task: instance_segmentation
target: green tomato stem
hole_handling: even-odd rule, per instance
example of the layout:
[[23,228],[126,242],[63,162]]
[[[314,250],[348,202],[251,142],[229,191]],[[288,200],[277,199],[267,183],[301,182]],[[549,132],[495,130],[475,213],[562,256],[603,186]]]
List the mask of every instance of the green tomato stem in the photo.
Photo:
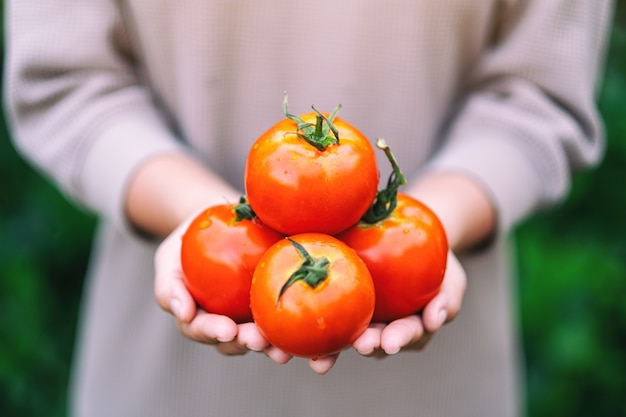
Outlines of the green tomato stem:
[[234,207],[234,211],[236,216],[235,221],[239,222],[243,220],[253,220],[256,216],[256,215],[251,206],[247,202],[245,196],[241,196],[238,204]]
[[302,118],[288,112],[288,94],[285,92],[282,106],[284,115],[297,123],[297,135],[318,150],[324,151],[329,145],[339,145],[339,136],[338,131],[334,125],[333,122],[341,106],[340,104],[336,106],[331,115],[327,118],[313,106],[312,107],[316,114],[316,124],[305,122]]
[[397,204],[397,195],[399,187],[406,184],[406,180],[395,157],[384,139],[379,138],[376,143],[377,147],[384,151],[392,166],[393,170],[389,177],[386,188],[378,192],[373,203],[365,214],[363,215],[361,220],[367,223],[372,224],[385,219],[393,212]]
[[290,238],[287,238],[292,244],[304,259],[304,260],[300,267],[290,276],[281,289],[277,301],[277,305],[280,301],[280,299],[287,289],[296,282],[302,280],[313,289],[320,285],[328,276],[328,270],[330,263],[328,259],[324,257],[316,259],[311,256],[302,245]]

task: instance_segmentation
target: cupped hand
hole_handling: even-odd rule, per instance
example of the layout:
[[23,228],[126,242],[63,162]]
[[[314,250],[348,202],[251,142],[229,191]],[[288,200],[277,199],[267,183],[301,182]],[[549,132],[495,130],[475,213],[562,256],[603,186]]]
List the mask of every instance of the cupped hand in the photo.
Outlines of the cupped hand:
[[428,343],[434,334],[445,324],[453,320],[460,310],[467,283],[466,273],[454,254],[449,251],[446,271],[440,291],[425,307],[421,313],[398,319],[387,324],[379,323],[372,323],[366,330],[353,344],[353,348],[363,356],[372,356],[383,357],[397,353],[402,350],[422,350]]
[[290,360],[291,356],[270,345],[260,333],[255,323],[248,323],[238,324],[226,316],[209,313],[198,307],[184,284],[180,259],[181,238],[189,222],[185,222],[178,227],[159,245],[154,258],[155,272],[154,288],[156,301],[161,308],[173,315],[180,331],[184,336],[194,341],[215,346],[219,352],[228,355],[241,355],[251,351],[263,352],[277,363],[285,363]]
[[[449,251],[447,268],[440,291],[427,305],[420,315],[413,315],[398,319],[388,324],[380,323],[371,323],[361,336],[351,346],[359,353],[364,356],[384,357],[397,353],[402,350],[422,350],[428,343],[434,334],[445,324],[453,320],[460,310],[466,287],[466,274],[458,260],[453,253]],[[325,374],[332,368],[338,359],[339,353],[316,359],[309,359],[308,364],[313,371],[319,374]]]

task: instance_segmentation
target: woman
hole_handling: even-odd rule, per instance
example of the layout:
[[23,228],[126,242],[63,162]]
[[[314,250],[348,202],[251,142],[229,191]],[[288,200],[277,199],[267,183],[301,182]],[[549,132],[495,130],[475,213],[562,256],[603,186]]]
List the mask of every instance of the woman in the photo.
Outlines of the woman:
[[[101,216],[83,304],[72,386],[72,413],[77,416],[194,416],[198,415],[313,416],[515,416],[523,413],[517,319],[508,257],[507,232],[520,220],[565,198],[572,173],[599,162],[603,149],[603,131],[594,106],[594,90],[600,71],[611,8],[611,1],[534,0],[396,1],[186,1],[143,0],[71,2],[58,0],[42,1],[7,1],[7,106],[17,147],[79,204]],[[410,182],[403,191],[427,203],[442,219],[452,251],[442,291],[421,313],[384,325],[373,324],[347,351],[305,365],[267,344],[252,322],[237,326],[228,319],[196,309],[180,278],[179,237],[196,211],[216,203],[235,202],[243,192],[243,167],[249,146],[263,132],[282,117],[280,107],[284,90],[289,92],[291,113],[308,113],[312,104],[325,112],[342,103],[341,115],[371,138],[386,137]],[[389,175],[385,160],[380,161],[382,179]]]

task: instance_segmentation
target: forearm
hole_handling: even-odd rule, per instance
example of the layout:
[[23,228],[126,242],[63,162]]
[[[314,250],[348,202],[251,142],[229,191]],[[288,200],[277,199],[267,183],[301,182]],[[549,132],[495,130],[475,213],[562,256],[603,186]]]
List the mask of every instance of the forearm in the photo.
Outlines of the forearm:
[[409,186],[407,193],[428,205],[438,216],[442,222],[446,231],[450,248],[454,251],[458,251],[469,248],[484,241],[493,233],[496,227],[496,213],[490,198],[483,187],[470,178],[461,174],[440,172],[427,174],[415,183]]
[[201,209],[216,204],[238,201],[241,194],[218,176],[212,173],[191,156],[181,153],[157,155],[141,165],[130,179],[125,202],[125,209],[128,220],[135,227],[148,234],[159,236],[165,236],[192,214]]

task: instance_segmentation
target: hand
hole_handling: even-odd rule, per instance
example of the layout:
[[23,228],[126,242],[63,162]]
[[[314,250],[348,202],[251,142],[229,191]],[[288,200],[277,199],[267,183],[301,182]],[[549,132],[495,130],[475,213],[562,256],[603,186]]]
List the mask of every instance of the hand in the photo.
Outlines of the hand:
[[[358,339],[353,343],[352,347],[363,356],[385,357],[397,353],[401,350],[422,350],[428,343],[434,334],[445,324],[453,320],[459,312],[466,287],[466,274],[458,260],[453,253],[449,251],[447,268],[439,294],[425,306],[421,315],[413,315],[396,320],[388,324],[380,323],[372,323]],[[339,357],[339,353],[325,357],[316,359],[308,359],[309,367],[318,374],[325,374],[333,367]]]
[[228,317],[209,313],[197,307],[182,278],[182,270],[180,260],[181,238],[192,217],[188,221],[180,225],[159,245],[155,255],[155,297],[160,307],[173,315],[182,334],[186,337],[194,341],[211,345],[215,345],[218,351],[227,355],[241,355],[251,351],[262,351],[277,363],[285,363],[290,360],[291,356],[272,346],[265,340],[254,323],[237,324]]
[[353,348],[363,356],[372,356],[383,357],[394,354],[402,350],[422,350],[427,344],[435,333],[445,324],[453,320],[460,310],[466,287],[466,274],[458,260],[453,253],[449,251],[446,273],[439,293],[425,307],[420,315],[413,315],[398,319],[388,324],[378,323],[372,323],[368,328],[353,344]]

